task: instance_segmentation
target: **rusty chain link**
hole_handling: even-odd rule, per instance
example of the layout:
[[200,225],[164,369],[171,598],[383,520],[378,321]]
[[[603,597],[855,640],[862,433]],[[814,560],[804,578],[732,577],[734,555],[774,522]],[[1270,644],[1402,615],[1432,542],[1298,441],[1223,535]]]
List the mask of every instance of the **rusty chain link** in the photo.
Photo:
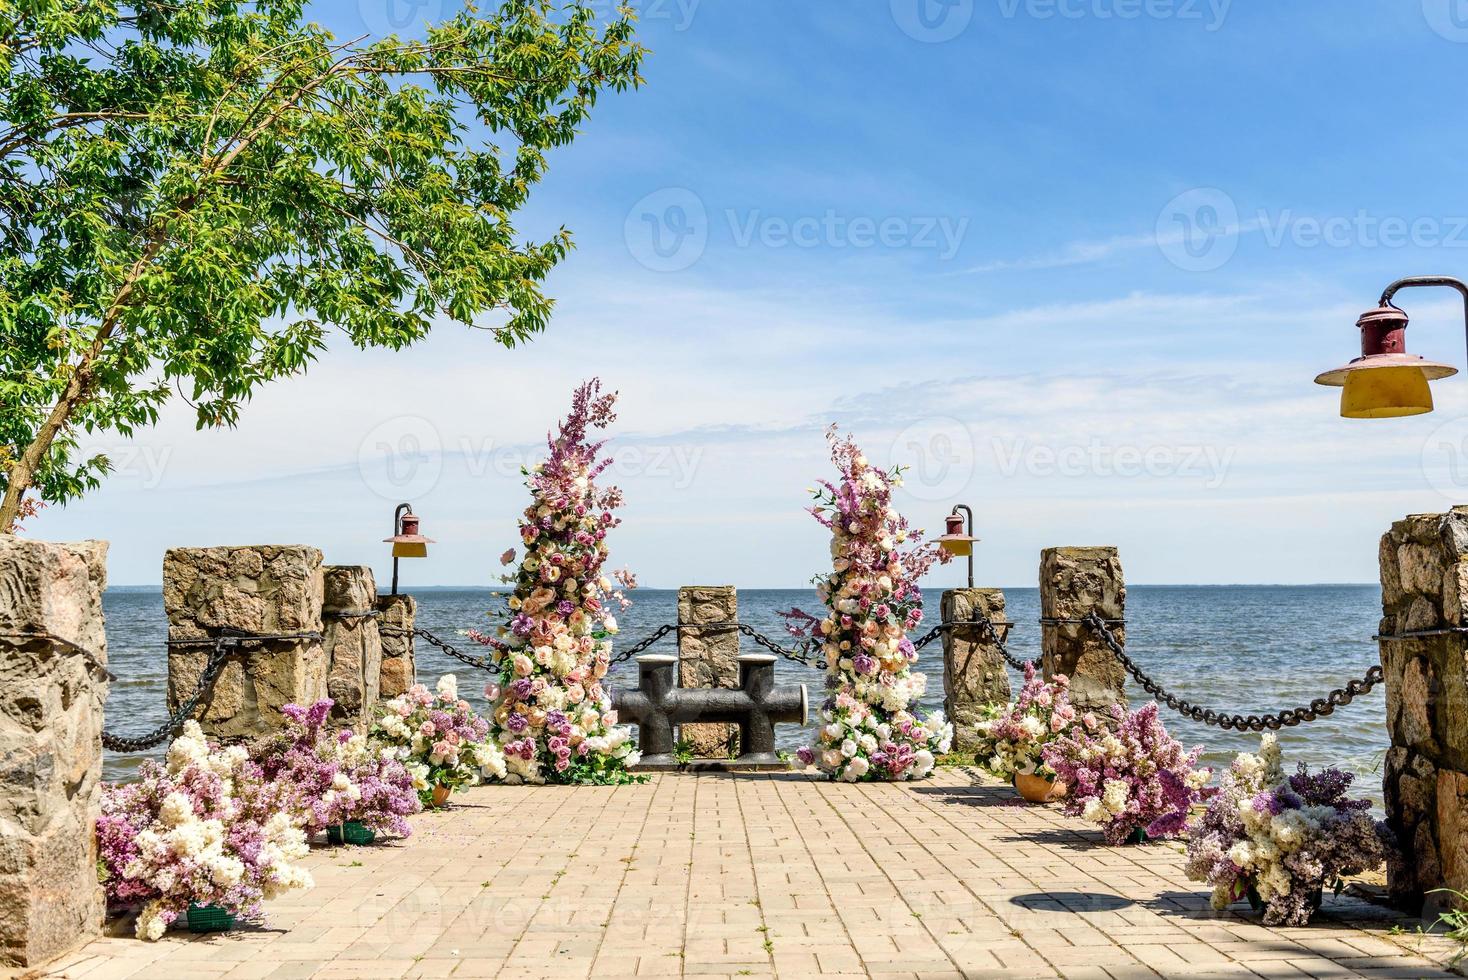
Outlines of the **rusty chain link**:
[[1171,693],[1145,673],[1126,653],[1103,619],[1091,612],[1081,622],[1097,633],[1120,662],[1147,694],[1171,709],[1202,723],[1225,729],[1260,732],[1267,730],[1276,731],[1283,727],[1291,727],[1332,714],[1335,709],[1349,704],[1357,697],[1369,692],[1385,678],[1381,665],[1372,665],[1361,679],[1350,679],[1343,688],[1334,689],[1326,697],[1313,699],[1309,704],[1265,715],[1228,713],[1194,704]]
[[322,635],[317,632],[303,632],[284,634],[254,634],[227,628],[226,632],[214,637],[171,639],[167,641],[170,646],[211,646],[206,664],[193,691],[163,723],[142,735],[126,736],[103,730],[100,735],[103,747],[113,752],[131,753],[144,751],[162,744],[191,716],[206,693],[210,690],[232,655],[239,652],[244,644],[279,641],[321,641]]

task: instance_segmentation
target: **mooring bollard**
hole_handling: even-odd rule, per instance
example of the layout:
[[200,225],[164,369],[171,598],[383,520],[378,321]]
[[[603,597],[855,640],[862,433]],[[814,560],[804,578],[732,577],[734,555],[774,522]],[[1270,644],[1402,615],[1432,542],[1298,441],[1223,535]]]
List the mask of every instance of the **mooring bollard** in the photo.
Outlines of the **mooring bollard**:
[[741,754],[733,761],[704,763],[710,767],[727,766],[749,769],[782,769],[787,766],[776,753],[774,727],[776,723],[807,723],[809,698],[804,684],[777,688],[774,679],[775,656],[764,654],[742,654],[738,659],[740,686],[734,689],[698,689],[677,687],[678,658],[666,655],[645,655],[638,657],[639,685],[636,690],[614,692],[613,705],[622,721],[639,725],[640,770],[678,769],[673,731],[675,725],[704,722],[732,723],[738,725]]

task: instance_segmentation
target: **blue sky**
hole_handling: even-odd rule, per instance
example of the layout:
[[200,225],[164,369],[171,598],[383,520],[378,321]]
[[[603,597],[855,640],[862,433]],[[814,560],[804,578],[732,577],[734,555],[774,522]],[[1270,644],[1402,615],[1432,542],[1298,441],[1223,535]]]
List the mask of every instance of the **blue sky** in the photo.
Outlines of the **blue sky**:
[[[167,546],[300,541],[322,547],[331,563],[374,563],[382,578],[392,504],[411,499],[439,546],[403,574],[417,584],[489,583],[525,496],[513,467],[534,454],[577,380],[596,374],[623,393],[615,475],[630,501],[613,549],[649,585],[799,586],[826,561],[821,529],[803,511],[805,486],[827,471],[821,429],[839,421],[879,460],[912,464],[904,509],[929,529],[958,501],[978,511],[980,583],[1032,587],[1042,546],[1115,543],[1134,583],[1374,581],[1378,537],[1395,518],[1468,500],[1468,388],[1457,378],[1436,384],[1437,413],[1374,423],[1338,419],[1335,393],[1310,380],[1356,353],[1355,318],[1399,275],[1468,273],[1461,89],[1468,64],[1468,5],[1452,0],[1318,0],[1285,4],[1192,0],[642,0],[641,41],[652,50],[642,91],[605,97],[575,145],[558,153],[519,225],[533,239],[566,224],[579,246],[547,284],[559,307],[547,334],[514,352],[451,324],[402,354],[334,349],[305,376],[261,392],[236,430],[196,433],[185,410],[134,440],[97,436],[120,470],[100,492],[32,523],[41,538],[110,538],[114,583],[156,583]],[[1408,349],[1462,365],[1461,308],[1453,294],[1411,290],[1398,298],[1413,317]],[[384,0],[328,1],[314,15],[346,38],[447,13],[449,0],[386,7]],[[933,573],[932,586],[959,582],[953,566]]]

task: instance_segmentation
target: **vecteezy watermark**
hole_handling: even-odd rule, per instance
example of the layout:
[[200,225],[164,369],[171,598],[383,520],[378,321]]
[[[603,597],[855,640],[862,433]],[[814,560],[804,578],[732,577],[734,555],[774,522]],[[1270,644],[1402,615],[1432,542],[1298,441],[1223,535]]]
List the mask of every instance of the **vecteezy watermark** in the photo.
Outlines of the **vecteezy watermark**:
[[443,19],[445,9],[445,0],[358,0],[358,9],[364,25],[372,35],[379,38],[395,35],[401,38],[420,38],[426,35],[426,27]]
[[929,215],[851,215],[829,207],[818,214],[771,214],[760,208],[726,208],[712,220],[702,199],[690,189],[678,187],[658,190],[641,198],[629,211],[624,222],[624,236],[630,255],[647,269],[660,272],[682,271],[699,261],[714,235],[741,249],[902,249],[935,252],[940,261],[949,261],[959,252],[971,222],[967,216]]
[[1422,13],[1429,27],[1444,39],[1458,43],[1468,43],[1468,0],[1421,0]]
[[1222,267],[1233,255],[1238,245],[1238,211],[1234,200],[1219,188],[1194,188],[1176,196],[1164,206],[1156,221],[1155,234],[1158,247],[1169,261],[1180,269],[1197,272],[1213,270]]
[[1003,19],[1015,19],[1021,16],[1039,20],[1059,19],[1070,20],[1091,19],[1101,21],[1150,19],[1200,23],[1205,31],[1214,32],[1223,27],[1233,0],[994,0]]
[[[672,445],[633,443],[616,446],[610,454],[612,464],[607,468],[612,478],[642,478],[670,481],[674,489],[682,490],[692,485],[702,461],[704,450],[702,446],[680,444]],[[466,436],[458,439],[458,450],[469,476],[476,478],[488,476],[513,477],[543,459],[544,448],[521,445],[497,445],[493,439],[474,439]]]
[[1006,477],[1024,475],[1041,478],[1077,478],[1096,477],[1192,479],[1201,481],[1206,490],[1222,486],[1236,453],[1236,448],[1207,445],[1110,445],[1094,437],[1085,445],[1075,444],[1058,446],[1032,443],[1024,437],[1011,438],[993,437],[991,444],[999,473]]
[[973,477],[975,466],[975,446],[970,428],[959,420],[948,417],[934,417],[917,421],[903,429],[893,441],[889,455],[891,462],[904,466],[903,489],[917,500],[932,502],[954,500],[967,489]]
[[442,441],[438,429],[427,419],[416,416],[398,416],[376,425],[360,440],[358,452],[358,467],[362,480],[372,492],[385,499],[397,501],[425,495],[436,486],[443,469]]
[[1468,504],[1468,416],[1451,419],[1437,426],[1423,441],[1421,453],[1422,470],[1430,486],[1452,504]]
[[624,239],[633,258],[649,270],[660,272],[680,271],[694,264],[702,255],[707,245],[709,234],[709,223],[706,209],[701,198],[686,187],[663,188],[643,197],[629,210],[624,225]]
[[157,489],[163,482],[173,454],[173,445],[156,445],[134,442],[113,446],[98,444],[81,444],[74,455],[78,459],[91,459],[99,456],[106,459],[109,485],[130,485],[143,490]]
[[1243,233],[1257,234],[1267,247],[1324,248],[1347,249],[1468,248],[1468,216],[1407,215],[1382,215],[1361,208],[1351,214],[1321,216],[1297,213],[1292,207],[1273,211],[1262,208],[1243,219],[1233,198],[1221,189],[1196,188],[1172,198],[1158,215],[1155,233],[1159,249],[1172,264],[1186,271],[1211,271],[1224,265],[1235,253]]
[[702,0],[591,0],[587,5],[600,17],[608,20],[619,18],[623,7],[631,8],[640,24],[668,22],[676,33],[690,29]]
[[904,33],[915,40],[926,43],[938,43],[950,40],[961,34],[968,26],[974,14],[975,0],[890,0],[890,9],[893,20]]

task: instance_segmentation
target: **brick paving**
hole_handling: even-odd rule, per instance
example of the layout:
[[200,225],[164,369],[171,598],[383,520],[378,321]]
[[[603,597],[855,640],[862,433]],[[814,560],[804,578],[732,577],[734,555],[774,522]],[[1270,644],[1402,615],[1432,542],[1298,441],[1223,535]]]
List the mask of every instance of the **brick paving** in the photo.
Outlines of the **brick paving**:
[[97,980],[119,978],[636,977],[988,977],[1144,978],[1185,975],[1252,977],[1440,977],[1457,944],[1418,932],[1419,923],[1351,897],[1331,897],[1311,928],[1265,928],[1244,905],[1213,913],[1203,887],[1185,879],[1176,846],[1103,847],[1097,834],[1052,807],[1023,806],[1009,789],[966,769],[945,769],[919,784],[830,784],[800,775],[666,775],[637,786],[609,788],[485,787],[459,794],[450,811],[416,817],[413,838],[365,848],[320,848],[308,859],[317,887],[271,904],[269,925],[205,937],[176,930],[154,945],[120,937],[97,940],[41,975]]

